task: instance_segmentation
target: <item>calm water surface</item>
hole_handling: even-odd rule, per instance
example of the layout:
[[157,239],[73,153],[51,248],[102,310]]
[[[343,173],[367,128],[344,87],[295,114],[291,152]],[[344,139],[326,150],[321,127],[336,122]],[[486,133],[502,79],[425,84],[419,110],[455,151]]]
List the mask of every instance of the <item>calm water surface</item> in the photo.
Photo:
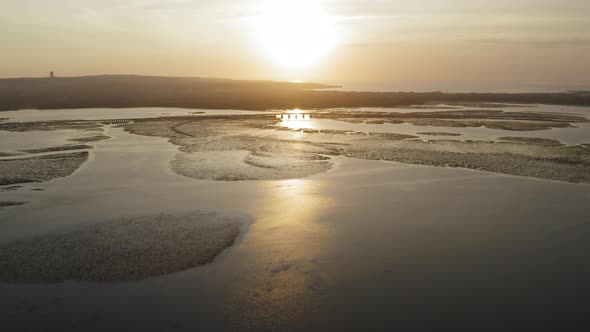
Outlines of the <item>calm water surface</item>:
[[[0,316],[5,325],[23,321],[34,330],[42,326],[47,329],[96,331],[142,329],[146,331],[169,329],[186,331],[251,329],[256,330],[389,330],[396,328],[403,330],[508,330],[532,328],[539,331],[565,325],[584,327],[590,305],[590,245],[590,186],[498,175],[470,170],[411,166],[385,162],[337,158],[337,166],[330,172],[299,180],[228,182],[198,181],[174,174],[167,165],[178,149],[162,138],[134,136],[112,127],[105,133],[114,138],[92,144],[91,159],[72,176],[40,184],[29,184],[14,192],[0,192],[0,200],[24,200],[30,204],[0,211],[0,243],[121,217],[198,209],[250,216],[254,222],[244,228],[239,242],[207,266],[139,282],[108,284],[70,282],[52,285],[0,285]],[[33,187],[47,190],[32,192]]]

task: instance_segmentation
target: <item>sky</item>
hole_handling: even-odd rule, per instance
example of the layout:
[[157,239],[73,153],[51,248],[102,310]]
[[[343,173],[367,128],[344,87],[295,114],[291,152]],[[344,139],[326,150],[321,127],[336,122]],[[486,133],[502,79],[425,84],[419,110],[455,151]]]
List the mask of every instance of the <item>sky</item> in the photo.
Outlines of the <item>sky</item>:
[[63,76],[106,74],[128,74],[286,80],[384,80],[564,82],[589,82],[590,73],[590,0],[454,0],[390,1],[376,0],[241,0],[160,0],[1,0],[0,5],[0,77],[47,76],[50,69]]

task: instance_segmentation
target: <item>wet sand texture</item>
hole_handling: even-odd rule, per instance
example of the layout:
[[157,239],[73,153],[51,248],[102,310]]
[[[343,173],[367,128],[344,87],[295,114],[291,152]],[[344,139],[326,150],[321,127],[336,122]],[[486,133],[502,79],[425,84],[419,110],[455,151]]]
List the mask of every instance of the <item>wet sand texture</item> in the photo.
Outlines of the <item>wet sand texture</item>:
[[21,154],[16,153],[2,152],[0,152],[0,157],[12,157],[20,155]]
[[[566,128],[572,126],[566,122],[541,120],[516,121],[481,119],[455,119],[433,118],[394,118],[392,119],[386,119],[366,121],[367,124],[400,124],[407,123],[418,126],[427,126],[453,128],[473,128],[484,127],[489,129],[493,129],[515,131],[534,131],[545,130],[553,128]],[[341,118],[337,120],[353,123],[359,123],[359,119],[351,118]]]
[[83,143],[90,142],[95,142],[105,140],[111,138],[108,136],[104,135],[100,134],[100,135],[91,136],[87,137],[82,137],[78,138],[70,139],[70,141]]
[[462,134],[456,133],[438,132],[420,132],[416,134],[428,136],[444,136],[455,137],[462,136]]
[[328,116],[332,119],[351,123],[382,124],[401,124],[406,123],[421,126],[428,126],[454,128],[465,128],[470,127],[474,128],[483,127],[490,129],[517,131],[533,131],[546,130],[552,128],[564,128],[571,127],[570,122],[586,121],[585,117],[561,114],[548,114],[528,112],[515,112],[496,110],[456,110],[452,111],[446,111],[411,113],[351,111],[319,115],[324,117]]
[[22,186],[16,185],[15,185],[13,186],[0,187],[0,192],[16,191],[17,190],[23,187]]
[[347,150],[348,156],[362,159],[385,160],[411,164],[446,167],[457,167],[521,176],[531,177],[577,183],[590,183],[590,163],[574,158],[549,158],[537,157],[508,153],[467,153],[443,151],[396,149],[375,149],[369,150],[361,148]]
[[92,149],[92,146],[86,145],[68,145],[64,146],[50,147],[45,148],[31,149],[19,150],[23,152],[31,154],[43,153],[54,152],[66,151],[77,150]]
[[163,214],[132,219],[110,221],[96,225],[92,225],[67,233],[43,236],[7,244],[0,246],[0,281],[11,283],[57,283],[69,280],[104,282],[120,282],[138,280],[178,272],[209,263],[226,248],[233,244],[240,232],[240,220],[236,218],[220,217],[215,213],[206,213],[195,211],[187,214],[177,215]]
[[49,181],[53,179],[68,176],[75,172],[88,158],[88,152],[78,152],[80,153],[57,154],[28,158],[18,159],[0,160],[0,185],[8,185],[24,183]]
[[89,131],[98,130],[102,127],[97,121],[97,123],[74,124],[52,123],[41,123],[41,124],[33,122],[27,123],[20,123],[20,126],[14,126],[4,127],[0,128],[1,131],[16,132],[43,131],[66,130],[85,130]]
[[0,201],[0,208],[5,207],[10,207],[23,205],[27,203],[28,202],[22,202],[4,201]]
[[257,180],[274,180],[300,178],[327,171],[332,167],[332,163],[327,155],[335,154],[334,150],[329,147],[302,141],[280,139],[273,137],[261,137],[245,134],[245,131],[250,130],[248,121],[206,121],[184,122],[179,123],[154,121],[125,125],[125,129],[135,134],[168,137],[173,144],[180,146],[180,152],[171,163],[172,169],[178,174],[197,179],[204,179],[228,181]]
[[563,145],[562,143],[557,140],[543,138],[523,137],[500,137],[499,140],[523,143],[536,145],[553,146],[559,146]]
[[424,142],[413,136],[387,133],[357,133],[339,130],[294,130],[275,126],[267,120],[243,120],[239,121],[217,120],[183,122],[153,121],[125,125],[126,130],[134,134],[167,137],[174,144],[180,146],[180,152],[170,164],[176,173],[196,179],[232,180],[250,180],[298,178],[329,170],[331,163],[321,159],[339,155],[362,159],[386,160],[412,164],[447,167],[459,167],[513,175],[532,177],[570,182],[581,182],[590,183],[590,154],[584,146],[563,146],[557,141],[529,139],[518,139],[500,142],[486,141],[436,140]]

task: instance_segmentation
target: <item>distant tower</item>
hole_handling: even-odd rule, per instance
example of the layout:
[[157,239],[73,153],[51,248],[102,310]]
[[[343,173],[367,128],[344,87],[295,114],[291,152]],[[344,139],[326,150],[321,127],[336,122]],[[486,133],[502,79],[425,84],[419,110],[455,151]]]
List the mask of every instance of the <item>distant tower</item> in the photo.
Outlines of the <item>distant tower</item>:
[[52,70],[50,73],[50,78],[54,78],[55,76],[54,77],[54,73]]

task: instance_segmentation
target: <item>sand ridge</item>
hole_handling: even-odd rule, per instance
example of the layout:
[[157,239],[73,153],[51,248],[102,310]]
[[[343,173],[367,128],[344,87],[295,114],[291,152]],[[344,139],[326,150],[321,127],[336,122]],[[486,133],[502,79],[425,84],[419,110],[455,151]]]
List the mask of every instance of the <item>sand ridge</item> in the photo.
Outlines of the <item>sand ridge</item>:
[[[590,154],[585,146],[566,146],[557,141],[531,138],[519,138],[496,141],[478,141],[454,139],[441,139],[422,141],[415,136],[391,133],[363,133],[346,130],[292,129],[276,126],[276,121],[263,119],[233,120],[168,121],[160,122],[156,120],[125,125],[126,130],[134,134],[167,137],[174,144],[180,146],[180,152],[171,163],[172,169],[179,174],[198,179],[209,179],[226,181],[299,178],[326,171],[330,168],[330,157],[339,155],[353,158],[394,161],[411,164],[445,167],[459,167],[515,175],[562,181],[590,183]],[[523,121],[489,120],[505,130],[537,130],[539,125],[545,128],[555,125],[550,121]],[[569,126],[568,122],[558,122],[559,125]],[[504,128],[504,122],[511,124]]]
[[209,263],[225,249],[231,246],[239,235],[241,226],[246,220],[242,218],[222,216],[214,212],[193,211],[186,213],[149,215],[142,217],[114,220],[94,225],[88,225],[65,233],[46,235],[6,244],[0,246],[0,281],[10,283],[56,283],[72,280],[100,282],[120,282],[138,280],[178,272]]
[[38,156],[29,158],[9,159],[0,160],[0,186],[34,182],[43,182],[73,174],[82,164],[88,160],[89,153],[86,151],[73,153],[62,153]]

